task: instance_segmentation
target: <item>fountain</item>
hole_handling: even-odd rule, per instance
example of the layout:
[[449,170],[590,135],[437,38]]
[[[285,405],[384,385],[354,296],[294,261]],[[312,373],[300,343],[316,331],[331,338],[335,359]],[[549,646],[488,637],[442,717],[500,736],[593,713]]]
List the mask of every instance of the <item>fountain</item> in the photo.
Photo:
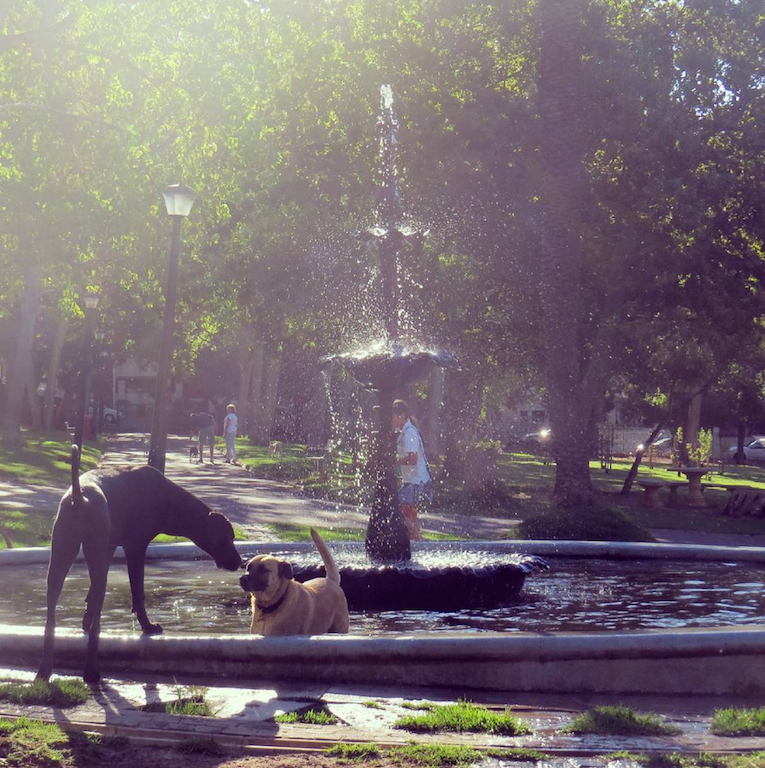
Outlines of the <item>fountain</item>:
[[425,233],[404,224],[395,161],[396,130],[397,124],[393,107],[393,94],[390,85],[382,85],[381,92],[379,180],[376,211],[377,225],[362,232],[362,239],[367,247],[376,251],[379,258],[382,281],[381,302],[387,339],[364,349],[325,358],[325,365],[340,364],[365,389],[376,393],[379,405],[377,409],[378,422],[372,445],[369,472],[374,489],[366,540],[366,550],[372,561],[393,562],[411,560],[411,551],[406,526],[399,506],[395,456],[395,436],[391,425],[393,400],[402,394],[403,387],[422,379],[433,365],[447,365],[451,359],[445,352],[434,352],[402,343],[399,322],[399,255],[407,242],[421,242]]
[[[472,605],[495,605],[515,600],[527,574],[547,565],[542,559],[529,556],[521,558],[515,563],[476,568],[448,565],[430,568],[414,565],[399,565],[411,560],[409,536],[399,504],[396,465],[396,436],[392,427],[393,401],[404,394],[404,387],[423,378],[435,365],[445,367],[452,363],[452,356],[445,351],[427,349],[402,339],[399,318],[399,256],[407,243],[421,244],[426,233],[404,223],[395,159],[397,123],[393,107],[393,94],[390,85],[382,85],[381,92],[379,183],[376,210],[377,224],[362,233],[362,241],[379,256],[382,286],[381,299],[386,338],[362,349],[325,358],[324,367],[338,365],[347,370],[361,387],[376,394],[378,401],[376,430],[373,436],[368,472],[373,484],[373,495],[365,542],[366,552],[372,562],[385,564],[370,568],[341,568],[343,587],[352,606],[380,609],[433,609]],[[299,579],[313,578],[323,571],[318,568],[309,568],[295,576]]]

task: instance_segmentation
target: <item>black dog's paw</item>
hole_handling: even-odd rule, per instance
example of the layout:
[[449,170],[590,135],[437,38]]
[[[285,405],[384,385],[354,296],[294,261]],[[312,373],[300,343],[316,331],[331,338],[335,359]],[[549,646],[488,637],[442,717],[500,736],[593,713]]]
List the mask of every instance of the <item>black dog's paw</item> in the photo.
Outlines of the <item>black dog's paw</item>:
[[159,624],[149,624],[142,628],[143,634],[150,635],[159,635],[163,633],[163,627]]
[[96,666],[88,664],[83,672],[83,680],[88,684],[94,686],[99,684],[101,680],[100,672]]

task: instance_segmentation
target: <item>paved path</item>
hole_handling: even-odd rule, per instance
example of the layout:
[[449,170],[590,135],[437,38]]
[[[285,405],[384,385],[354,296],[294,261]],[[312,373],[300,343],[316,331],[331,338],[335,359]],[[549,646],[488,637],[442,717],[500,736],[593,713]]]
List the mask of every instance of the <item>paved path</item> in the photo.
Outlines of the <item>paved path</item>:
[[[212,507],[226,514],[233,523],[244,529],[253,540],[267,541],[276,538],[267,526],[273,524],[311,525],[328,528],[365,528],[368,521],[368,511],[351,505],[296,496],[296,489],[283,483],[253,478],[241,466],[226,464],[218,457],[213,466],[207,460],[202,464],[189,460],[187,438],[169,437],[165,474],[175,482],[192,492]],[[427,531],[436,531],[463,538],[498,539],[518,521],[488,517],[429,514],[422,517],[423,528]],[[140,435],[125,434],[112,437],[101,466],[132,465],[146,463],[144,448]]]

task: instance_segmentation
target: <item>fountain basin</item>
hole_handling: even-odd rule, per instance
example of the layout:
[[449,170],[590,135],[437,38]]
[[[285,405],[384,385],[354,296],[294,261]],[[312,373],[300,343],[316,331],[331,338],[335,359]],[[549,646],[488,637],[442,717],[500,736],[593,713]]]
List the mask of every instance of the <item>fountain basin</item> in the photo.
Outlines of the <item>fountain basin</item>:
[[[341,585],[345,593],[350,610],[380,611],[409,610],[446,611],[463,608],[491,607],[510,604],[518,599],[527,576],[537,570],[546,570],[549,566],[541,557],[529,555],[518,558],[517,562],[503,563],[480,567],[445,566],[432,568],[408,567],[403,564],[371,567],[340,567]],[[326,575],[324,567],[316,565],[293,566],[295,579],[302,582]]]
[[[377,637],[342,636],[275,638],[249,637],[244,626],[241,635],[174,636],[169,624],[163,637],[144,637],[139,634],[104,632],[102,639],[102,666],[105,674],[199,674],[262,680],[295,680],[322,683],[375,683],[511,691],[756,695],[765,693],[765,625],[738,627],[621,631],[481,633],[386,633]],[[765,549],[666,545],[536,541],[532,542],[483,542],[480,548],[498,553],[533,551],[551,556],[612,558],[632,562],[638,557],[650,573],[652,562],[667,559],[706,562],[765,564]],[[0,658],[6,663],[34,669],[39,660],[43,628],[0,627]],[[57,640],[56,669],[78,672],[84,663],[85,639],[79,631],[62,629]],[[47,558],[46,550],[14,550],[0,552],[0,567]],[[190,558],[201,554],[193,545],[164,545],[150,549],[150,558],[181,554]],[[277,549],[309,553],[311,543],[295,545],[243,545],[244,556]],[[462,549],[459,543],[422,544],[422,550]],[[211,564],[200,563],[194,570],[206,570],[205,579],[216,574]]]

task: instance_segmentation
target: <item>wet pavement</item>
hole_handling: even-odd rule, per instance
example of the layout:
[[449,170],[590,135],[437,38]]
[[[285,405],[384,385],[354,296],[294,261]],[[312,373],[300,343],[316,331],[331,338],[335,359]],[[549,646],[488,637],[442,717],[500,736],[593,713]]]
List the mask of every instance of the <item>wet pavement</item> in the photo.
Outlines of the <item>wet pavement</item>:
[[[512,715],[532,728],[531,734],[515,737],[473,733],[418,734],[394,727],[399,718],[419,713],[406,704],[429,702],[435,704],[453,703],[464,696],[459,690],[363,686],[275,683],[246,688],[224,680],[203,678],[152,680],[106,678],[85,704],[65,709],[39,706],[25,707],[0,702],[0,717],[25,716],[57,722],[64,727],[159,743],[209,735],[227,747],[267,746],[277,750],[323,750],[336,743],[373,742],[379,745],[399,745],[412,742],[468,745],[477,748],[500,747],[525,747],[560,756],[605,755],[622,749],[635,753],[674,752],[743,752],[765,748],[765,739],[721,737],[710,734],[709,725],[714,709],[735,705],[754,706],[752,702],[712,697],[659,697],[560,696],[551,694],[471,693],[464,697],[500,712],[509,706]],[[680,729],[677,735],[641,737],[566,734],[562,729],[578,714],[593,706],[605,704],[630,706],[639,711],[659,713],[667,723]],[[214,717],[182,716],[142,711],[142,707],[189,695],[193,687],[203,687]],[[340,721],[333,725],[278,724],[273,716],[310,707],[326,709]],[[33,672],[0,667],[0,681],[31,681]]]

